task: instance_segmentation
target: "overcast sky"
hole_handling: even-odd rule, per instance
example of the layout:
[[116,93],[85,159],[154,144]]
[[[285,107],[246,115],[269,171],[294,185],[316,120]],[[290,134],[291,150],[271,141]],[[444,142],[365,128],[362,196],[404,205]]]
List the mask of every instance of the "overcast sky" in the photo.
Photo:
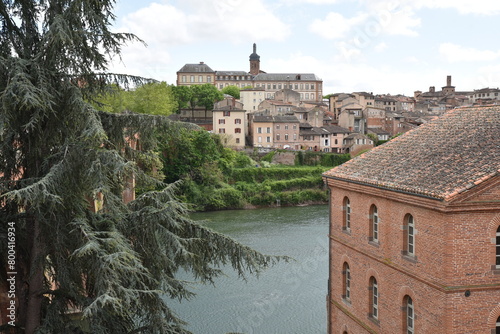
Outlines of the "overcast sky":
[[203,61],[214,70],[230,70],[249,71],[249,59],[253,43],[257,43],[257,52],[260,56],[260,69],[270,73],[284,73],[291,72],[314,73],[324,81],[324,95],[330,93],[364,91],[368,92],[412,95],[415,90],[428,91],[429,86],[436,86],[437,91],[446,85],[446,75],[452,75],[452,83],[458,91],[500,86],[500,1],[495,0],[292,0],[160,0],[156,1],[117,0],[115,11],[116,16],[115,31],[134,33],[147,43],[147,47],[137,42],[122,49],[122,63],[114,62],[110,70],[117,72],[144,76],[175,84],[176,72],[185,64]]

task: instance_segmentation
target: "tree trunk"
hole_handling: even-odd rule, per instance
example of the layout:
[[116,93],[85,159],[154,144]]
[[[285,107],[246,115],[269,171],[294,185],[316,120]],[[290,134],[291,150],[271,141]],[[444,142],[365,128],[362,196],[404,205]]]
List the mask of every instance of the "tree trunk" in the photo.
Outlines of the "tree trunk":
[[40,228],[38,219],[34,219],[33,234],[33,241],[30,259],[30,270],[28,280],[27,305],[26,311],[25,334],[33,334],[40,324],[41,320],[42,295],[44,278],[43,265],[43,242],[41,239]]

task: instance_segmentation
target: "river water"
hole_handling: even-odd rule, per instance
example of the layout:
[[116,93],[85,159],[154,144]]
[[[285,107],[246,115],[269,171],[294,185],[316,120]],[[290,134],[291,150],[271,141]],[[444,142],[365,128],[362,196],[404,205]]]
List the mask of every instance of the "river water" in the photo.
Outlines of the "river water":
[[196,334],[223,334],[230,333],[259,334],[313,334],[326,333],[326,301],[328,270],[328,205],[319,206],[291,207],[199,213],[192,215],[195,220],[210,220],[206,226],[230,236],[240,242],[266,254],[291,256],[294,260],[290,262],[281,262],[265,270],[259,277],[248,276],[246,282],[238,278],[232,270],[224,270],[227,275],[216,279],[215,286],[197,284],[193,289],[197,296],[186,302],[170,304],[180,317],[190,324],[186,328]]

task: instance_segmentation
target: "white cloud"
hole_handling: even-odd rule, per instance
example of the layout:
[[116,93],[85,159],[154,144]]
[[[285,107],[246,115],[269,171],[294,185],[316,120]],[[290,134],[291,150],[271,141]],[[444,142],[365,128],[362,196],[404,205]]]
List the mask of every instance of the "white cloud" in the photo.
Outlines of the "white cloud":
[[422,7],[434,9],[454,9],[463,14],[495,15],[500,13],[500,2],[497,0],[474,0],[476,1],[467,0],[404,0],[407,4],[412,6],[416,8],[422,8]]
[[207,41],[214,40],[218,41],[226,40],[234,43],[243,40],[282,40],[290,33],[289,27],[285,24],[260,0],[251,2],[239,0],[211,1],[191,1],[182,2],[182,6],[177,8],[167,3],[153,3],[137,11],[126,16],[123,21],[124,29],[133,32],[150,44],[157,42],[170,45],[187,44],[202,40]]
[[368,15],[362,14],[356,16],[352,18],[346,18],[341,14],[333,12],[329,12],[324,20],[317,19],[313,21],[309,28],[311,32],[313,32],[327,39],[335,39],[346,38],[348,33],[356,26],[365,21]]
[[382,42],[378,44],[374,47],[374,50],[377,52],[381,52],[387,49],[387,47],[388,47],[386,43]]
[[353,39],[364,40],[372,40],[384,34],[391,35],[417,36],[419,34],[414,30],[421,25],[421,20],[415,16],[414,11],[409,7],[402,7],[386,2],[379,2],[375,1],[365,3],[365,10],[350,18],[346,18],[341,14],[335,12],[331,12],[323,19],[317,19],[313,21],[309,28],[313,32],[321,36],[326,39],[349,39],[355,42]]
[[473,48],[469,48],[451,43],[442,43],[439,48],[439,52],[447,61],[452,62],[462,62],[485,61],[492,61],[496,60],[500,58],[500,51],[482,50],[478,50]]

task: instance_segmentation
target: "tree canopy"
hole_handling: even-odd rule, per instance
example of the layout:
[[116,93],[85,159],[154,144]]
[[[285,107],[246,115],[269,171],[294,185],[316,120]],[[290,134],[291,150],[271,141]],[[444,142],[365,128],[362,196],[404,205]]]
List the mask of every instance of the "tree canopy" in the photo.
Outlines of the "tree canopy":
[[[15,262],[8,264],[6,255],[0,258],[0,279],[6,282],[8,272],[15,272],[15,318],[12,323],[22,333],[187,333],[181,320],[169,308],[163,297],[185,299],[192,295],[184,281],[175,278],[179,268],[190,272],[201,281],[208,282],[221,273],[219,265],[228,264],[241,275],[258,272],[275,260],[189,220],[187,207],[177,199],[177,183],[167,185],[149,176],[141,167],[158,143],[158,133],[181,131],[182,125],[170,122],[163,116],[132,113],[112,113],[97,109],[91,102],[113,84],[144,83],[140,78],[106,73],[110,58],[118,57],[123,43],[139,40],[133,35],[112,32],[110,26],[114,18],[112,0],[3,0],[0,5],[0,250],[5,255],[10,227],[15,229]],[[125,203],[122,196],[135,185],[151,185],[155,190],[145,192]],[[77,314],[80,322],[71,320]]]
[[240,97],[240,90],[238,87],[234,86],[226,86],[220,91],[224,94],[230,95],[236,99],[239,99]]

